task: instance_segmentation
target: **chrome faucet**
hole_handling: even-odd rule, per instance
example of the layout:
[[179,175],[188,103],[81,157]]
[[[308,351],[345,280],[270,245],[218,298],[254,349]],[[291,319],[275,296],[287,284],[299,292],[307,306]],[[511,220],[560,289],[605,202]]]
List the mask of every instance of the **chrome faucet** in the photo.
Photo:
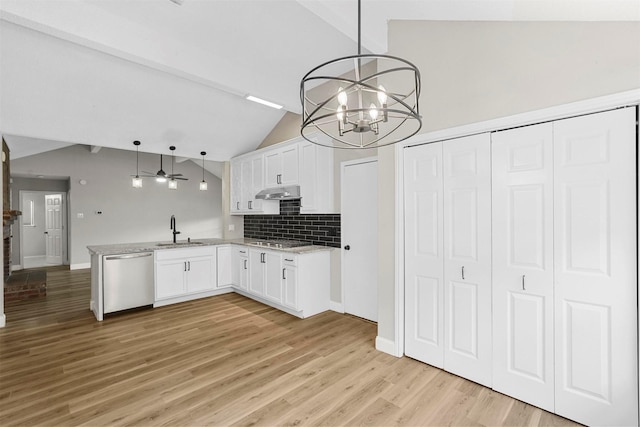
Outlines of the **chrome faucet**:
[[172,229],[173,237],[173,243],[176,243],[176,235],[181,233],[178,231],[176,231],[176,224],[175,215],[171,215],[170,224],[170,228]]

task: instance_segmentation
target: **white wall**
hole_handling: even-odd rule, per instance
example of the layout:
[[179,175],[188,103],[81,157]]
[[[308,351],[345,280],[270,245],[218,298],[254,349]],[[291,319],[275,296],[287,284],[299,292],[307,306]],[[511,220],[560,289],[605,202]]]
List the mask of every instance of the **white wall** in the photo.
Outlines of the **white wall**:
[[[389,25],[389,54],[404,58],[414,63],[422,73],[422,91],[419,110],[424,119],[422,133],[467,124],[640,88],[640,22],[463,22],[391,21]],[[395,321],[394,280],[396,276],[394,227],[395,211],[387,202],[395,199],[395,173],[395,151],[390,149],[379,150],[379,245],[379,297],[378,336],[395,342]]]
[[[222,223],[221,180],[206,171],[205,176],[209,189],[205,192],[199,191],[198,185],[202,175],[202,169],[192,162],[185,162],[175,165],[175,172],[184,174],[190,181],[180,181],[178,190],[168,190],[165,184],[156,183],[152,178],[145,178],[143,189],[131,188],[131,173],[135,174],[135,152],[104,148],[93,155],[87,146],[77,145],[11,161],[12,174],[24,176],[39,175],[70,178],[69,202],[70,230],[69,253],[71,267],[86,267],[90,259],[86,246],[91,245],[168,240],[172,238],[169,225],[170,215],[175,214],[180,239],[222,237]],[[159,169],[159,155],[140,153],[140,169],[154,172]],[[165,156],[164,169],[168,173],[171,169],[169,156]],[[86,180],[86,185],[79,184],[81,179]],[[78,218],[78,214],[83,214],[85,218]]]

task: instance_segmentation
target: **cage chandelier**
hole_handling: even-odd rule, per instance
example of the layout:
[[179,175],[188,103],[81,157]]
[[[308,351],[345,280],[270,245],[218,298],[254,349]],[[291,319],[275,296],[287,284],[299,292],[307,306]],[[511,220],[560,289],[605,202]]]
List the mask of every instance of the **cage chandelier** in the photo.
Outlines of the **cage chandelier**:
[[[300,84],[300,95],[303,113],[302,118],[301,135],[310,142],[335,148],[352,149],[376,148],[396,143],[417,134],[422,125],[418,103],[420,92],[420,73],[417,67],[407,60],[393,56],[361,53],[361,0],[358,0],[358,54],[339,58],[324,63],[314,68],[305,75]],[[331,138],[327,143],[320,142],[313,137],[319,131]],[[344,73],[353,67],[353,76]]]

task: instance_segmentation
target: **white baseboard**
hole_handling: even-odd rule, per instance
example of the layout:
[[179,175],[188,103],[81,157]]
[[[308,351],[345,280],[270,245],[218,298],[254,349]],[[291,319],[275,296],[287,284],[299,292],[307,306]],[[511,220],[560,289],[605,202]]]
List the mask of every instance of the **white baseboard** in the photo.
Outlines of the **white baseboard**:
[[23,270],[21,269],[23,269],[22,265],[12,265],[11,267],[11,271]]
[[0,328],[2,328],[6,326],[6,316],[4,313],[0,315]]
[[329,309],[336,312],[340,313],[344,313],[344,308],[342,303],[334,302],[335,301],[330,301],[329,304]]
[[396,354],[396,347],[395,342],[376,335],[375,346],[377,350],[391,355],[397,357],[402,357],[402,354]]
[[90,308],[89,306],[90,311],[95,311],[94,308],[95,307],[94,302],[93,300],[90,300]]
[[71,264],[70,266],[70,270],[85,269],[92,267],[90,261],[89,263],[85,263]]

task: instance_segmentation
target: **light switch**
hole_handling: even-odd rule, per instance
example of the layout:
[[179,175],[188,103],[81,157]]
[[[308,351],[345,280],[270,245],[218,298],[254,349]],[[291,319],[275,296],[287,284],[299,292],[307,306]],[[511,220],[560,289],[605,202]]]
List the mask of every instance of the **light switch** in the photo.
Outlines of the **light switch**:
[[83,219],[84,217],[84,213],[77,213],[77,218],[79,219]]
[[231,231],[234,231],[235,229],[235,225],[233,224],[229,224],[228,228],[230,232]]

